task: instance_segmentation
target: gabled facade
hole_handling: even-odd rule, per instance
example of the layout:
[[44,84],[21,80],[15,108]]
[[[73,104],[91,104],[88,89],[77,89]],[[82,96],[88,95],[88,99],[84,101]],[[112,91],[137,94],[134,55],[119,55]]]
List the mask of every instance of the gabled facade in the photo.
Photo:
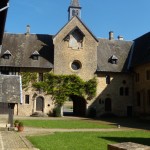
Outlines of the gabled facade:
[[[85,80],[89,80],[93,77],[97,67],[97,51],[98,41],[95,37],[82,22],[77,16],[74,16],[64,27],[61,31],[58,32],[56,36],[54,36],[53,41],[55,50],[54,51],[54,73],[57,74],[76,74],[78,75]],[[91,43],[90,45],[88,44]]]
[[[82,97],[78,97],[74,95],[70,96],[73,101],[75,115],[88,115],[93,109],[97,117],[98,117],[104,114],[114,114],[120,116],[127,116],[138,115],[142,113],[150,114],[150,96],[149,81],[150,77],[149,54],[149,46],[148,41],[150,38],[149,33],[133,41],[124,41],[122,37],[117,40],[113,39],[113,32],[109,32],[109,39],[96,38],[93,34],[82,21],[81,16],[81,8],[78,0],[72,0],[68,10],[68,23],[55,35],[48,35],[30,34],[30,27],[27,25],[27,34],[4,34],[3,45],[0,56],[0,70],[1,74],[14,75],[18,75],[24,72],[29,73],[31,72],[36,74],[36,80],[42,80],[44,72],[52,72],[55,74],[63,75],[76,74],[86,81],[96,76],[98,83],[96,97],[90,101]],[[52,100],[51,96],[39,90],[34,89],[29,85],[29,89],[24,89],[22,97],[24,103],[15,105],[15,114],[29,116],[36,112],[41,112],[45,114],[52,112],[55,105]],[[4,112],[1,111],[0,113],[5,113],[5,106],[2,104],[1,108]]]

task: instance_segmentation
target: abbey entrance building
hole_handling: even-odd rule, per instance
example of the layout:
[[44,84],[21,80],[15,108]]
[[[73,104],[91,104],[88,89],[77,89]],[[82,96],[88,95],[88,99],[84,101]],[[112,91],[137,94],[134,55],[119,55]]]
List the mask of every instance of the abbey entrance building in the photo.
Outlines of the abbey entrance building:
[[[19,75],[23,72],[29,72],[36,73],[38,82],[43,80],[43,74],[47,72],[52,72],[58,75],[66,75],[75,74],[82,78],[85,81],[96,77],[98,83],[96,97],[91,100],[89,100],[73,95],[72,99],[74,103],[73,109],[77,111],[75,115],[87,115],[90,109],[94,109],[96,112],[96,116],[98,117],[104,114],[114,114],[120,116],[138,116],[142,114],[150,114],[150,38],[150,32],[132,41],[125,41],[122,36],[118,36],[118,39],[114,39],[113,32],[109,32],[109,36],[108,39],[99,38],[95,37],[85,24],[82,22],[81,15],[81,9],[78,0],[72,0],[68,10],[68,23],[55,35],[30,34],[30,25],[27,26],[27,32],[24,34],[19,34],[3,33],[7,10],[0,12],[0,18],[1,34],[3,37],[2,45],[0,48],[0,74],[11,75]],[[39,90],[40,91],[34,89],[29,85],[29,89],[23,89],[22,96],[23,104],[16,104],[14,114],[28,116],[36,112],[42,112],[46,114],[53,111],[55,105],[51,96]],[[7,113],[7,108],[6,104],[0,103],[0,113]],[[8,0],[2,0],[3,4],[1,8],[7,5]]]

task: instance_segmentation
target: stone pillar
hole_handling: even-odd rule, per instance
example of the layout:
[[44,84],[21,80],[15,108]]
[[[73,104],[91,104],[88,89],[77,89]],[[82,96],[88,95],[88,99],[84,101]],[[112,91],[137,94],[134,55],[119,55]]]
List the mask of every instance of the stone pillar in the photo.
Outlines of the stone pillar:
[[8,106],[8,114],[9,112],[8,119],[8,123],[10,124],[10,128],[13,128],[14,127],[13,122],[14,122],[13,118],[14,114],[14,109],[15,103],[9,103]]

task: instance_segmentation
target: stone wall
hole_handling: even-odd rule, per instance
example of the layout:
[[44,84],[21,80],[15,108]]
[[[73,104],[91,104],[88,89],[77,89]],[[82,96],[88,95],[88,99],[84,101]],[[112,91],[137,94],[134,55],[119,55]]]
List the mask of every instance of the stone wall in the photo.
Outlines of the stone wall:
[[[97,94],[96,99],[93,100],[88,102],[88,105],[95,108],[97,112],[97,116],[99,116],[105,113],[112,113],[118,116],[127,116],[127,107],[133,107],[133,89],[132,76],[128,74],[118,73],[100,73],[97,78],[98,82],[97,90]],[[108,97],[109,98],[111,99],[112,111],[110,112],[105,111],[105,101]],[[106,76],[109,75],[110,77],[110,84],[106,84]],[[120,89],[122,86],[124,90],[124,94],[122,95],[120,95]],[[125,95],[125,88],[129,88],[128,95]]]
[[[54,73],[57,74],[66,74],[64,75],[74,74],[79,75],[82,79],[87,80],[92,79],[97,68],[97,48],[98,44],[96,40],[87,29],[79,20],[77,17],[74,17],[56,36],[54,39],[54,45],[55,49],[54,54]],[[75,29],[78,29],[76,35],[79,40],[83,35],[83,39],[81,45],[80,43],[77,49],[77,43],[73,43],[74,45],[71,43],[74,42],[71,36]],[[80,62],[80,69],[76,70],[73,70],[71,67],[72,62],[76,60]],[[66,37],[69,36],[71,37]],[[80,35],[79,33],[80,31]]]
[[[47,114],[52,112],[54,107],[55,106],[53,101],[51,95],[48,95],[42,91],[38,90],[37,90],[33,88],[32,87],[31,83],[30,83],[27,89],[23,89],[22,94],[22,102],[24,103],[20,104],[16,104],[15,107],[14,115],[15,113],[15,115],[24,116],[29,116],[36,112]],[[28,68],[23,68],[22,67],[21,72],[34,72],[32,73],[36,72],[37,74],[37,81],[38,79],[38,73],[50,72],[52,70],[48,69],[43,69],[37,68],[33,69],[32,67],[32,69]],[[43,106],[41,106],[41,111],[37,111],[37,102],[38,98],[41,98],[43,101]],[[26,94],[29,98],[29,102],[26,102]]]
[[148,146],[143,145],[135,143],[130,142],[126,142],[124,143],[114,144],[108,145],[108,150],[150,150],[150,147]]
[[[144,113],[146,114],[150,114],[150,80],[147,80],[147,73],[146,73],[149,69],[150,71],[150,64],[146,64],[139,66],[134,69],[135,74],[134,83],[134,103],[136,115],[139,115]],[[140,97],[140,102],[138,102],[138,98]],[[136,93],[139,92],[140,96]],[[138,104],[139,103],[141,104]]]

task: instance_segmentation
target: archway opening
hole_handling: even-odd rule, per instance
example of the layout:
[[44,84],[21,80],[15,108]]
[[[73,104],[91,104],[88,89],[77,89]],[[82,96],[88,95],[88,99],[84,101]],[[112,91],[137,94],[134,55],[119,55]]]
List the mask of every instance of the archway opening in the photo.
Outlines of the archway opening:
[[77,116],[82,117],[86,116],[86,104],[87,104],[86,100],[82,97],[74,95],[71,95],[70,97],[70,101],[65,103],[64,108],[64,116]]

